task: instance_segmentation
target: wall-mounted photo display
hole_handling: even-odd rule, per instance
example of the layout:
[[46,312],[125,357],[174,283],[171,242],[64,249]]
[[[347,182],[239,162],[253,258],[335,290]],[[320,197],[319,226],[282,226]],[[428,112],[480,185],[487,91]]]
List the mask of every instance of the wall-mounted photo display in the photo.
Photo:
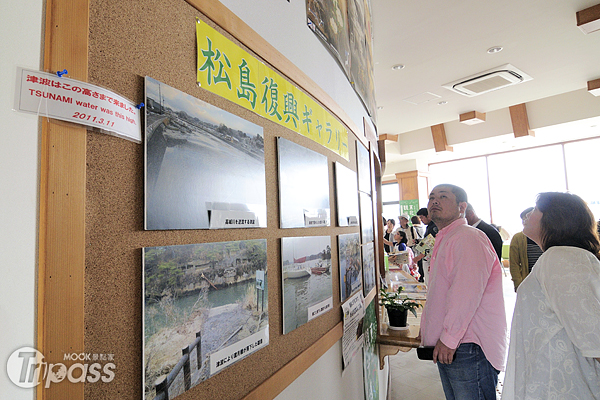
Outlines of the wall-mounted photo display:
[[339,163],[340,162],[335,162],[336,196],[337,204],[338,226],[358,226],[359,222],[358,212],[359,213],[357,189],[357,173]]
[[333,308],[331,262],[331,238],[327,236],[318,236],[316,237],[290,237],[281,239],[282,258],[283,302],[283,333],[286,334]]
[[363,294],[366,298],[370,292],[375,286],[375,275],[375,264],[374,243],[370,242],[361,246],[362,254],[363,280]]
[[338,235],[339,260],[340,274],[340,285],[341,301],[343,302],[362,287],[361,257],[360,250],[360,239],[358,233]]
[[278,142],[280,217],[281,228],[317,227],[330,225],[329,191],[329,177],[327,157],[283,138],[279,137]]
[[371,198],[369,195],[361,192],[359,192],[360,205],[361,227],[361,236],[363,244],[374,241],[373,209],[373,206]]
[[266,239],[156,247],[143,248],[144,283],[143,288],[143,368],[145,399],[150,400],[168,391],[168,398],[173,398],[268,344],[268,300]]
[[371,175],[369,155],[369,151],[361,142],[357,140],[356,143],[357,165],[358,173],[358,187],[359,191],[366,193],[371,194],[372,191],[371,186]]
[[261,127],[146,76],[145,85],[146,94],[145,183],[145,228],[149,230],[184,229],[205,229],[266,227],[266,190],[263,131]]

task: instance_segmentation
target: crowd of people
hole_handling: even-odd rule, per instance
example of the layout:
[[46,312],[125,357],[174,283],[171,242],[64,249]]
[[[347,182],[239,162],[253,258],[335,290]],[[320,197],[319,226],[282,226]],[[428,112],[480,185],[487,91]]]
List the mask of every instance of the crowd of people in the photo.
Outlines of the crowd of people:
[[[433,360],[437,365],[446,399],[495,399],[499,373],[505,371],[502,399],[600,399],[600,243],[598,226],[592,213],[584,201],[574,194],[553,192],[539,194],[534,206],[521,212],[523,231],[514,235],[510,241],[509,267],[517,298],[509,335],[506,321],[502,282],[502,251],[503,239],[498,228],[481,220],[468,200],[467,192],[457,186],[443,183],[431,191],[427,207],[419,210],[416,216],[400,215],[398,229],[394,220],[386,221],[385,243],[388,254],[404,251],[411,253],[410,263],[420,279],[428,284],[427,300],[421,318],[419,338],[423,346],[433,346]],[[431,236],[435,245],[425,249],[418,244]]]

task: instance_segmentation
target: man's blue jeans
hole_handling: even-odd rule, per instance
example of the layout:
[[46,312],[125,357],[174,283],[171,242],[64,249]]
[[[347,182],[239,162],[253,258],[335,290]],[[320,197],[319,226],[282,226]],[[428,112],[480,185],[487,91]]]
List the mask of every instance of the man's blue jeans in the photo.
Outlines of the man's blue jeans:
[[496,400],[496,387],[498,380],[499,371],[493,368],[485,356],[480,346],[473,343],[463,343],[456,349],[456,359],[450,364],[445,364],[437,363],[444,392],[447,400]]

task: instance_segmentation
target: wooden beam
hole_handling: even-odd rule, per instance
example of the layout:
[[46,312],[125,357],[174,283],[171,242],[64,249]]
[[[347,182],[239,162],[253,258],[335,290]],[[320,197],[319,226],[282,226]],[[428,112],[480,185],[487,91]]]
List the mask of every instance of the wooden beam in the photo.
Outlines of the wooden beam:
[[[58,124],[53,120],[42,118],[42,130],[40,170],[39,256],[38,264],[37,348],[44,356],[47,363],[62,363],[69,367],[71,362],[63,361],[64,354],[84,352],[84,293],[85,247],[86,128],[74,125]],[[68,70],[68,76],[78,80],[87,81],[88,67],[89,0],[46,0],[44,67],[46,71]],[[36,398],[44,400],[67,399],[80,400],[84,398],[84,383],[74,384],[66,381],[61,384],[53,384],[47,388],[42,384],[38,385]]]
[[468,125],[472,125],[485,122],[486,120],[486,115],[487,114],[476,111],[473,111],[465,113],[459,115],[459,121],[464,124]]
[[385,146],[385,141],[383,140],[378,140],[377,145],[378,143],[378,151],[381,164],[381,169],[384,170],[385,170],[386,159]]
[[399,135],[397,134],[383,134],[379,136],[379,140],[385,140],[389,141],[396,142],[398,141]]
[[587,90],[592,94],[595,96],[600,96],[600,79],[595,79],[597,80],[588,81],[587,84]]
[[287,364],[276,372],[259,386],[242,399],[244,400],[264,400],[273,399],[279,394],[335,344],[341,339],[343,332],[343,322],[339,323],[305,351],[300,354]]
[[515,138],[522,137],[531,136],[535,136],[534,131],[531,130],[529,126],[528,117],[525,103],[524,103],[509,107],[510,115],[514,134]]
[[577,12],[576,11],[577,24],[578,28],[587,34],[600,30],[600,4],[596,5]]
[[453,151],[452,147],[447,144],[447,141],[444,126],[442,123],[437,125],[431,126],[432,136],[433,137],[434,147],[436,152],[447,151]]

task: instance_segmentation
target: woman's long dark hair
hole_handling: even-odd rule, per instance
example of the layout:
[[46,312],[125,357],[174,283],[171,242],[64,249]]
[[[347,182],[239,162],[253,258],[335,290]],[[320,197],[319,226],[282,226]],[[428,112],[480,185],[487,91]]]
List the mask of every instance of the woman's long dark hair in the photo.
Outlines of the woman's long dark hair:
[[556,192],[539,193],[536,203],[538,210],[543,213],[540,223],[541,233],[542,247],[544,251],[553,246],[571,246],[581,248],[590,252],[600,259],[600,240],[598,235],[597,226],[594,216],[585,202],[578,196],[573,194]]

